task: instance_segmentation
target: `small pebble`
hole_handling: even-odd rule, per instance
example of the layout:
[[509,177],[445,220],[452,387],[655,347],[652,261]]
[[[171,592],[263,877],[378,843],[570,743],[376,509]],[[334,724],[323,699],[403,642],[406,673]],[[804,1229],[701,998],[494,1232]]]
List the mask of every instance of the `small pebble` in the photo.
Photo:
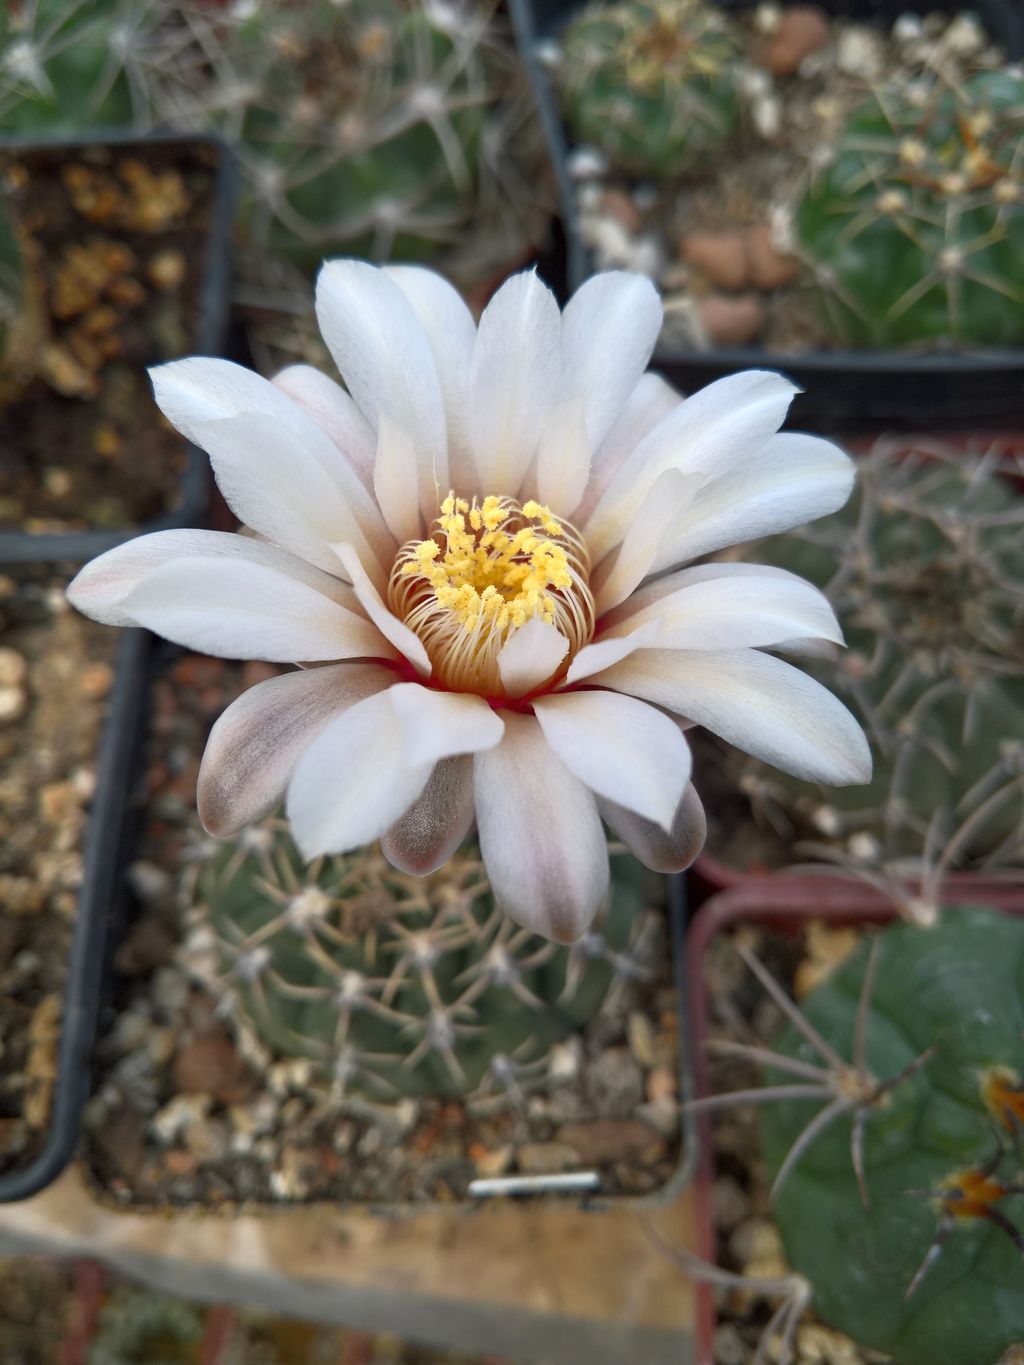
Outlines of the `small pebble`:
[[784,254],[776,249],[772,242],[771,229],[766,223],[749,227],[745,236],[745,251],[751,280],[761,290],[772,291],[792,282],[799,270],[799,263],[795,257]]
[[4,646],[0,648],[0,688],[21,688],[26,681],[28,670],[27,662],[23,655],[11,647]]
[[699,300],[698,312],[704,331],[712,345],[729,346],[739,346],[753,343],[761,332],[765,319],[764,306],[759,298],[751,294],[732,297],[714,294]]
[[746,283],[748,272],[747,252],[743,234],[734,232],[694,232],[686,235],[680,244],[680,255],[714,285],[731,290],[739,289]]
[[11,724],[21,719],[27,710],[28,701],[27,694],[21,686],[0,686],[0,726]]
[[579,1159],[575,1149],[561,1142],[539,1142],[524,1144],[517,1149],[516,1154],[518,1168],[521,1173],[532,1175],[544,1175],[561,1173],[579,1166]]
[[828,18],[817,6],[791,5],[784,10],[769,37],[757,55],[756,61],[777,77],[795,76],[805,58],[825,47],[830,41],[831,33]]

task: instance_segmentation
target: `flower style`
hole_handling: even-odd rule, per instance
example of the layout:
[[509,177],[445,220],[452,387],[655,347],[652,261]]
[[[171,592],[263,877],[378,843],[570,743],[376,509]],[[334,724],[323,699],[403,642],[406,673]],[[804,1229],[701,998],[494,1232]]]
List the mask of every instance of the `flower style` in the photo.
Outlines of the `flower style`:
[[777,433],[796,388],[779,374],[751,370],[719,381],[684,400],[646,368],[661,323],[661,303],[647,279],[617,272],[594,276],[563,311],[532,272],[508,279],[476,323],[453,287],[431,271],[339,260],[324,265],[316,291],[319,322],[348,390],[309,366],[290,367],[270,382],[228,361],[193,357],[154,370],[156,400],[173,425],[209,453],[219,487],[248,534],[176,529],[137,538],[87,564],[69,590],[74,605],[104,623],[145,626],[184,646],[222,656],[302,663],[303,667],[252,687],[214,725],[199,776],[199,814],[210,833],[225,836],[262,817],[282,801],[304,856],[349,850],[376,839],[396,868],[423,875],[444,863],[475,825],[497,902],[519,923],[566,942],[583,935],[608,891],[608,860],[602,821],[650,868],[681,870],[698,854],[706,831],[684,730],[700,723],[759,757],[806,778],[842,785],[867,781],[871,757],[858,723],[828,691],[767,649],[813,655],[842,641],[827,599],[792,573],[740,563],[683,564],[736,542],[787,529],[840,508],[852,489],[853,466],[838,448],[817,436]]

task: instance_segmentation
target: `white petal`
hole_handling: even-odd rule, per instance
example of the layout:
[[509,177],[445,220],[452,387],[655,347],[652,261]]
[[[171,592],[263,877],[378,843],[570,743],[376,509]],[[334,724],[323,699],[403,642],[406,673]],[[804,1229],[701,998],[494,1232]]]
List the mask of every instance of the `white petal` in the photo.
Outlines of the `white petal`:
[[338,543],[332,548],[350,578],[355,593],[365,613],[381,633],[413,666],[423,677],[431,674],[431,663],[422,642],[405,624],[388,609],[374,585],[370,580],[354,547],[346,543]]
[[577,398],[564,402],[552,413],[543,433],[538,450],[536,479],[537,495],[540,502],[550,507],[557,515],[571,518],[586,488],[590,470],[590,445],[581,400]]
[[553,295],[530,271],[508,279],[492,298],[481,318],[473,354],[470,381],[470,432],[480,492],[516,496],[534,456],[548,415],[556,400],[560,381],[560,314]]
[[334,442],[352,465],[368,490],[372,488],[373,469],[376,445],[373,432],[351,397],[341,386],[313,366],[299,364],[288,367],[274,376],[272,383],[301,405]]
[[633,698],[592,689],[549,696],[534,701],[534,711],[550,746],[567,767],[599,796],[612,800],[669,829],[691,773],[690,749],[674,722],[655,708]]
[[157,532],[130,540],[101,555],[82,568],[67,590],[68,600],[80,611],[98,621],[115,626],[132,626],[136,621],[123,609],[124,598],[152,572],[167,562],[200,559],[257,564],[282,573],[351,609],[358,607],[357,600],[349,587],[339,580],[281,549],[248,536],[204,530],[181,529]]
[[667,535],[655,563],[655,572],[722,548],[781,532],[838,510],[847,501],[855,479],[854,465],[839,447],[821,438],[795,433],[783,433],[769,440],[749,463],[725,477],[708,482],[698,494],[676,533]]
[[153,570],[122,599],[122,610],[133,622],[186,647],[222,657],[283,662],[332,660],[363,657],[392,657],[393,650],[369,621],[285,574],[262,564],[195,557],[167,562]]
[[645,371],[662,325],[662,304],[654,287],[645,276],[621,271],[610,271],[593,276],[574,293],[562,316],[562,360],[564,393],[582,396],[587,430],[595,447],[604,440],[639,379]]
[[228,835],[268,814],[281,802],[294,767],[305,750],[336,715],[394,682],[395,672],[375,664],[351,663],[288,673],[253,686],[227,708],[210,733],[199,774],[197,795],[199,815],[207,831],[218,836]]
[[194,424],[197,442],[208,452],[219,488],[236,515],[246,525],[286,549],[329,572],[338,568],[329,548],[330,541],[347,537],[359,546],[380,582],[397,547],[375,506],[379,532],[370,542],[341,491],[292,428],[271,417],[248,413],[234,417]]
[[568,651],[569,642],[554,625],[537,616],[532,618],[511,634],[498,655],[498,667],[506,697],[522,696],[539,686],[555,673]]
[[355,704],[329,723],[299,759],[288,787],[286,810],[297,845],[308,860],[325,853],[342,853],[376,840],[418,800],[431,774],[432,764],[410,765],[404,755],[401,725],[386,690]]
[[773,566],[731,560],[692,565],[643,584],[629,598],[607,614],[604,623],[606,629],[630,619],[638,618],[652,605],[689,586],[724,579],[737,579],[747,577],[775,577],[781,580],[806,581],[787,570]]
[[755,650],[704,653],[648,649],[640,652],[596,677],[598,684],[650,701],[700,724],[751,754],[801,778],[837,785],[863,784],[871,779],[871,756],[865,736],[851,713],[826,689],[786,662]]
[[458,494],[469,497],[482,491],[477,486],[469,439],[469,378],[476,335],[476,324],[472,314],[456,289],[437,273],[416,266],[392,265],[385,268],[385,272],[401,289],[425,332],[435,361],[445,409],[451,486]]
[[667,874],[683,871],[691,865],[704,846],[707,829],[704,809],[692,784],[688,784],[668,832],[658,825],[611,801],[599,801],[599,812],[613,833],[626,844],[635,857],[651,870]]
[[[156,401],[170,421],[191,440],[205,449],[206,424],[245,416],[269,419],[268,438],[277,430],[285,429],[290,435],[289,445],[302,448],[302,465],[317,463],[335,488],[347,510],[345,520],[354,519],[368,537],[381,546],[382,520],[370,494],[350,459],[301,404],[290,397],[283,386],[273,384],[257,374],[227,360],[198,357],[167,363],[150,370]],[[279,464],[291,456],[282,448],[275,457]],[[249,476],[258,479],[262,465],[255,465]],[[297,465],[293,476],[300,479],[302,471]],[[273,460],[273,448],[262,452]]]
[[420,514],[415,445],[410,436],[395,425],[387,415],[381,415],[373,477],[374,490],[386,524],[399,545],[410,539],[420,538],[422,529]]
[[614,666],[640,649],[652,647],[658,640],[658,625],[649,623],[620,636],[613,636],[599,639],[581,649],[574,658],[565,678],[566,685],[575,685],[584,679],[595,675]]
[[677,523],[692,503],[702,483],[700,476],[683,474],[676,470],[667,470],[655,481],[626,534],[614,560],[608,562],[608,571],[597,575],[598,588],[595,599],[599,618],[611,610],[629,596],[650,572],[666,532]]
[[415,876],[430,875],[453,855],[468,835],[474,820],[472,760],[468,755],[444,759],[436,765],[420,797],[381,838],[381,852],[400,871]]
[[790,381],[774,372],[749,371],[718,380],[680,403],[623,461],[583,530],[594,561],[599,559],[621,541],[655,479],[668,468],[720,476],[758,450],[779,429],[796,389]]
[[659,375],[649,372],[640,378],[627,400],[611,430],[592,455],[590,480],[584,497],[576,513],[578,524],[582,524],[592,511],[611,479],[629,454],[682,400],[679,394]]
[[317,281],[316,304],[320,329],[353,398],[375,432],[383,414],[416,440],[421,511],[430,520],[449,488],[445,412],[437,369],[427,336],[405,294],[384,271],[356,260],[332,260],[324,264]]
[[551,751],[535,717],[505,712],[506,731],[502,744],[477,756],[474,761],[474,790],[481,851],[498,905],[514,919],[530,930],[563,942],[572,942],[586,931],[607,894],[609,879],[607,848],[594,797]]
[[446,757],[483,751],[500,743],[504,730],[502,719],[483,698],[471,694],[435,691],[410,682],[392,687],[389,697],[400,723],[404,755],[408,763],[415,765],[426,763],[433,764]]

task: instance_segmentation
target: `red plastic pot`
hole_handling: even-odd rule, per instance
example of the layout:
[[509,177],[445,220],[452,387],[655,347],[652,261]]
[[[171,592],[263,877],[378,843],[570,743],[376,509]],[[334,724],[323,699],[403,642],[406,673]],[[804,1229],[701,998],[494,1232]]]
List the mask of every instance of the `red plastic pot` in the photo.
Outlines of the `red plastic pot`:
[[[707,899],[693,919],[687,936],[687,1001],[695,1097],[710,1095],[706,1051],[708,1036],[708,996],[704,967],[709,948],[715,938],[742,923],[754,923],[784,934],[793,934],[810,921],[824,921],[836,927],[887,923],[899,917],[892,901],[860,882],[836,877],[781,874],[742,877],[736,874],[733,887]],[[694,1193],[696,1254],[713,1264],[717,1255],[712,1196],[714,1167],[711,1117],[705,1110],[695,1116],[698,1148]],[[941,898],[943,905],[977,903],[1008,914],[1024,915],[1024,879],[1017,885],[993,886],[967,873],[946,880]],[[713,1342],[715,1316],[712,1292],[708,1286],[698,1286],[696,1365],[715,1365]]]

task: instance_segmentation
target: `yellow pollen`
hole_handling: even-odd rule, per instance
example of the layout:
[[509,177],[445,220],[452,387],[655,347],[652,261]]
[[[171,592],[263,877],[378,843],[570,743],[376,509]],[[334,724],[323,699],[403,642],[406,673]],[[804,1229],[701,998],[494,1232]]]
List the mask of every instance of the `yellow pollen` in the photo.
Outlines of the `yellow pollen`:
[[589,561],[583,541],[571,525],[560,520],[551,509],[531,500],[521,506],[510,498],[491,495],[470,501],[450,494],[442,501],[431,539],[404,544],[392,571],[389,592],[392,609],[422,638],[440,683],[461,690],[474,690],[490,696],[502,695],[496,656],[511,633],[536,616],[554,625],[570,640],[570,657],[591,635],[594,623],[594,602],[588,586]]

